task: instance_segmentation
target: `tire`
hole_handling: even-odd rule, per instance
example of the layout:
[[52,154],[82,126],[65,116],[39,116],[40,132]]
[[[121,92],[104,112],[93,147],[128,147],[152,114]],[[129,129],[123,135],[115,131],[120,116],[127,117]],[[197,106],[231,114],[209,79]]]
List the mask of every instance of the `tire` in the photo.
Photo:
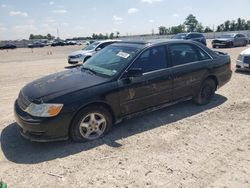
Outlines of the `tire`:
[[194,102],[199,105],[205,105],[209,103],[213,97],[214,97],[217,86],[214,80],[210,78],[209,78],[205,80],[202,84],[199,91],[195,97],[194,98]]
[[244,46],[244,47],[248,45],[248,42],[246,40],[243,46]]
[[73,120],[70,129],[70,136],[73,141],[77,142],[81,142],[99,139],[109,132],[112,126],[112,117],[108,110],[105,108],[101,106],[89,106],[79,111]]
[[229,43],[229,48],[233,48],[234,47],[234,43],[232,42]]

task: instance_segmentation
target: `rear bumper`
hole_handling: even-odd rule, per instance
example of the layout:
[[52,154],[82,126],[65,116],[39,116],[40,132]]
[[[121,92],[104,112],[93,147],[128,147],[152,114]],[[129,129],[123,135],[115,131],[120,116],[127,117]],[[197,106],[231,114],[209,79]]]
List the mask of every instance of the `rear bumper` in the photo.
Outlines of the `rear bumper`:
[[219,81],[218,85],[218,89],[223,86],[231,80],[232,75],[232,71],[231,70],[223,74],[218,76],[218,81]]
[[67,115],[66,114],[64,118],[63,114],[52,118],[35,118],[29,115],[25,112],[21,110],[19,106],[18,107],[17,102],[15,102],[14,109],[14,113],[15,119],[20,129],[20,132],[22,136],[29,140],[39,142],[46,142],[50,141],[67,140],[68,138],[68,130],[70,122],[70,121],[66,119]]

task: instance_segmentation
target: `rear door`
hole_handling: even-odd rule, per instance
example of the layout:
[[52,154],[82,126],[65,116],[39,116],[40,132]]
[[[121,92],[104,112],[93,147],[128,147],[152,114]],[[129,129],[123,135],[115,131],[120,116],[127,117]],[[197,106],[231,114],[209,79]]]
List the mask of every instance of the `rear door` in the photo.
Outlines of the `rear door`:
[[194,96],[198,90],[200,86],[202,81],[206,76],[208,72],[207,68],[209,63],[211,63],[211,57],[204,51],[199,47],[193,44],[185,43],[181,43],[177,44],[171,44],[167,47],[172,61],[173,69],[173,100],[177,100],[186,97]]
[[143,70],[143,75],[139,77],[130,78],[122,77],[118,82],[120,89],[120,103],[122,114],[126,115],[141,111],[146,109],[152,107],[169,102],[172,98],[172,89],[173,85],[172,74],[171,70],[168,66],[166,51],[165,46],[160,46],[158,47],[153,47],[144,51],[135,61],[130,67],[129,69],[140,68]]

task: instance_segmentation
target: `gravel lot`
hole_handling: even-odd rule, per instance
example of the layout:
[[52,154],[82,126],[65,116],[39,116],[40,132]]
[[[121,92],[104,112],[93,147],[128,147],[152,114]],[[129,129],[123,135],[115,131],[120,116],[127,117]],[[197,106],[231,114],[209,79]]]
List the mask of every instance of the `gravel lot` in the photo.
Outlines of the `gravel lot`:
[[[109,135],[102,139],[86,143],[59,142],[53,143],[32,143],[22,138],[19,133],[13,117],[13,104],[21,88],[28,82],[48,74],[63,70],[67,64],[67,54],[82,47],[48,47],[40,49],[21,49],[6,51],[0,51],[0,83],[1,87],[0,98],[0,179],[7,183],[9,187],[31,187],[109,187],[172,187],[209,187],[250,188],[250,73],[234,73],[231,81],[218,91],[212,103],[206,106],[197,106],[190,102],[186,102],[136,118],[126,121],[114,127]],[[220,51],[229,53],[231,57],[233,70],[238,54],[247,47],[240,47],[229,49],[220,49]],[[48,55],[50,51],[53,55]]]

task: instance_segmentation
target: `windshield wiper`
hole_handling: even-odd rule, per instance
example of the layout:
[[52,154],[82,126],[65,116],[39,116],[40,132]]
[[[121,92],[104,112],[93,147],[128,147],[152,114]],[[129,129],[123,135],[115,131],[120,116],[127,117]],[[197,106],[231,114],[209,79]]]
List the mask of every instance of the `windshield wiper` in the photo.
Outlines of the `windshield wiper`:
[[81,68],[90,72],[94,74],[98,73],[92,69],[82,66]]

